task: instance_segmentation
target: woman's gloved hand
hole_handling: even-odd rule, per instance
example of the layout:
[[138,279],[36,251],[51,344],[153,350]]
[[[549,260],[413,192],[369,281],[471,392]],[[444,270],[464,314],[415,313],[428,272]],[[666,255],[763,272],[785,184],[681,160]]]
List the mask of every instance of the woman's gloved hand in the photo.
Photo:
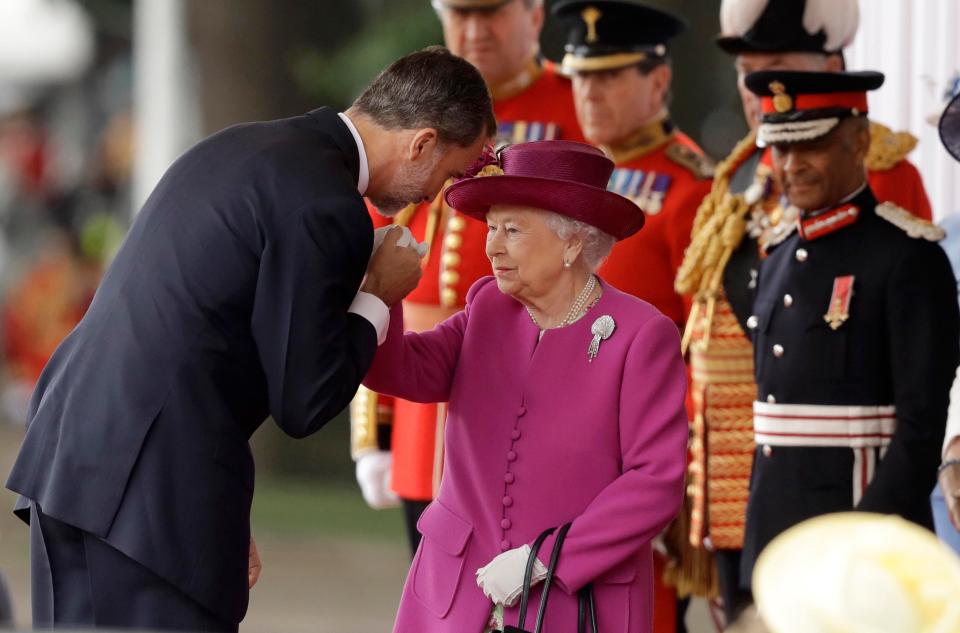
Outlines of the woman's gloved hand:
[[[506,606],[513,606],[522,594],[524,576],[527,563],[531,550],[530,546],[525,544],[521,547],[509,550],[498,555],[487,565],[477,570],[477,584],[488,598],[495,604],[502,604]],[[543,581],[547,574],[547,569],[538,558],[534,564],[533,572],[531,578],[531,587]]]

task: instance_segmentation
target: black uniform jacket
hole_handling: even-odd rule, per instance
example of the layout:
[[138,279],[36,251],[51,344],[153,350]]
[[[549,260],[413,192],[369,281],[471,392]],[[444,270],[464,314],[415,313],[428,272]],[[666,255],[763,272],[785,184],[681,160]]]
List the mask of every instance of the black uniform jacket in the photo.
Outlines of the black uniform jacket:
[[348,405],[376,352],[377,332],[367,320],[347,312],[363,277],[372,246],[372,225],[357,187],[359,157],[355,140],[335,112],[324,108],[291,119],[238,125],[214,135],[189,150],[170,167],[138,215],[116,259],[107,272],[85,317],[56,351],[41,376],[30,406],[27,436],[6,486],[37,504],[44,513],[100,537],[164,578],[227,621],[238,622],[246,611],[249,514],[254,484],[254,466],[247,440],[269,414],[286,433],[300,438],[316,431]]
[[[779,404],[896,406],[896,428],[884,453],[877,448],[875,473],[855,509],[900,515],[923,526],[932,526],[929,496],[935,482],[945,424],[949,392],[958,360],[958,311],[955,282],[948,259],[937,243],[912,236],[875,213],[877,203],[868,186],[850,202],[861,209],[855,223],[812,240],[805,240],[798,231],[770,249],[760,268],[752,331],[759,401]],[[756,556],[772,538],[791,526],[816,515],[853,509],[853,450],[844,447],[760,446],[755,453],[748,508],[742,572],[748,581]],[[848,319],[835,330],[825,321],[837,277],[854,276]]]

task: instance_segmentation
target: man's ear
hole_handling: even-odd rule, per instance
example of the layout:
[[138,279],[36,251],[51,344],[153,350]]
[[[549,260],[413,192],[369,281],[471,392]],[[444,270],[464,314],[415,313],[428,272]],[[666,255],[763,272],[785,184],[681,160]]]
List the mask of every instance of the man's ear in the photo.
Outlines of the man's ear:
[[657,67],[651,71],[654,79],[655,92],[660,98],[664,106],[666,106],[666,96],[670,88],[672,76],[672,70],[669,64],[664,63]]
[[411,161],[419,159],[426,155],[431,154],[438,144],[438,134],[435,128],[424,128],[416,131],[411,138],[408,150],[408,157]]

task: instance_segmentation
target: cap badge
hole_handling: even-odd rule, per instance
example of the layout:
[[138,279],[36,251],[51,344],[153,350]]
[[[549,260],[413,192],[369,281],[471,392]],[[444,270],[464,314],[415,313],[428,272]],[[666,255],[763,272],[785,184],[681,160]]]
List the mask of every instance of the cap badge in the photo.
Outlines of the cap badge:
[[595,43],[598,39],[596,27],[597,22],[602,16],[602,12],[594,6],[587,6],[581,13],[581,17],[586,24],[588,29],[586,40],[587,43]]
[[793,100],[786,92],[785,86],[780,81],[775,81],[769,84],[769,88],[773,94],[773,105],[775,110],[779,113],[783,113],[791,111],[794,107]]

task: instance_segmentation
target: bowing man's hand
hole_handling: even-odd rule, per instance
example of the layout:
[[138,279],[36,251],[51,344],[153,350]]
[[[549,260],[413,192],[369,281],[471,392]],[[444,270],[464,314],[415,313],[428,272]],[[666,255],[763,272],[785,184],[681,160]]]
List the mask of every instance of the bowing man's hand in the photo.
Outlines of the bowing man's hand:
[[417,285],[422,274],[420,252],[415,241],[407,242],[406,247],[397,243],[405,236],[403,228],[396,225],[388,231],[381,245],[372,256],[365,281],[361,290],[377,296],[390,308],[409,294]]
[[259,579],[262,569],[262,565],[255,542],[255,541],[251,535],[248,559],[248,588],[252,589]]

